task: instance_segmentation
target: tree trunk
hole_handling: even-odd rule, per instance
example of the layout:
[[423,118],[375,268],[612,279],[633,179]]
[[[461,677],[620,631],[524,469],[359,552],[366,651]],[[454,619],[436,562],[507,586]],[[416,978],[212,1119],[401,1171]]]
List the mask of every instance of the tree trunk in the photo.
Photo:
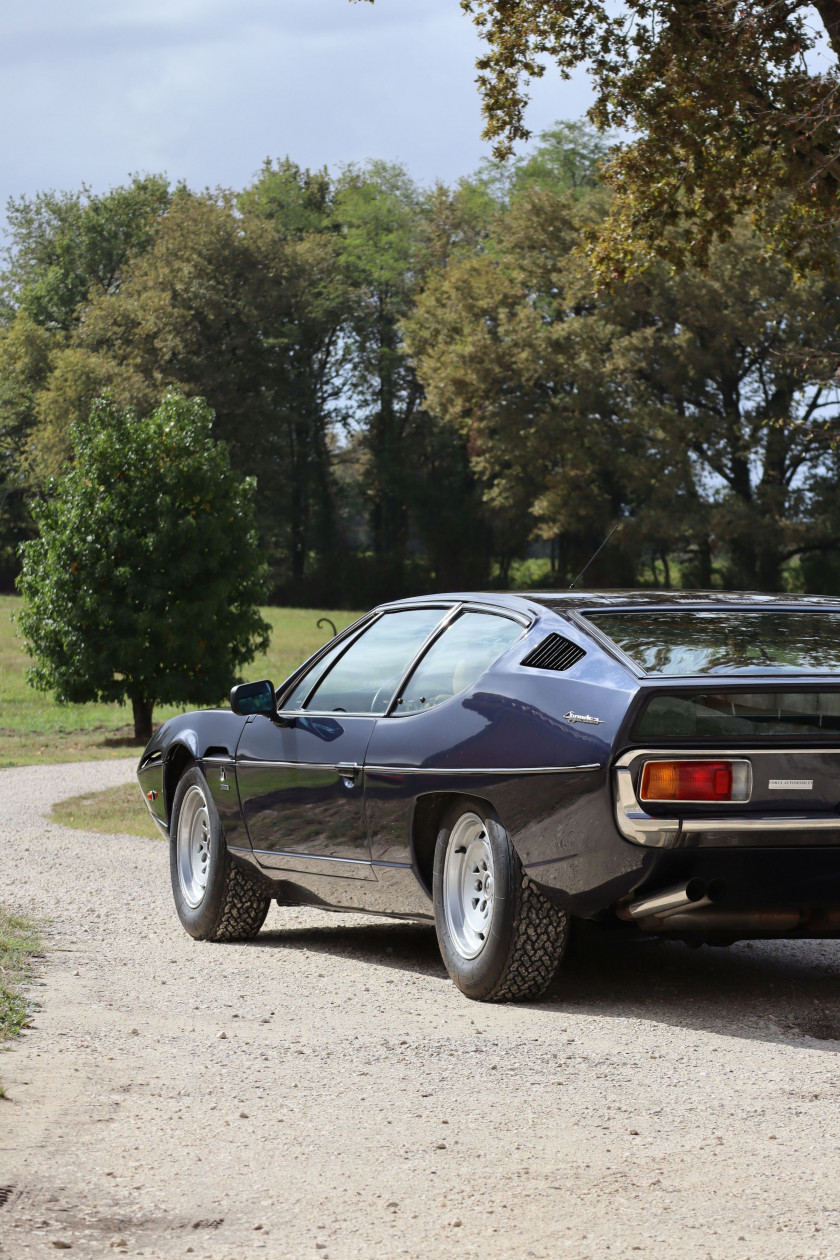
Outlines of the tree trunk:
[[840,55],[840,3],[836,0],[812,0],[814,7],[817,11],[823,23],[826,34],[834,52]]
[[152,734],[152,718],[154,706],[154,701],[143,697],[132,697],[132,702],[135,740],[144,744],[148,743]]
[[663,564],[665,579],[665,589],[671,589],[671,575],[669,561],[669,552],[663,548],[660,553]]

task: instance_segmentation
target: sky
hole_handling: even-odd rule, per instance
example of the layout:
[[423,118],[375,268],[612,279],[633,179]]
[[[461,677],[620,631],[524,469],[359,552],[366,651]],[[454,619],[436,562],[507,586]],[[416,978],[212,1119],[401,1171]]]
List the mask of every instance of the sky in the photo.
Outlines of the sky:
[[[490,150],[482,140],[474,61],[480,46],[473,25],[456,0],[376,0],[375,5],[337,0],[45,0],[30,0],[24,5],[4,4],[0,25],[0,115],[5,121],[0,149],[0,209],[13,197],[48,189],[78,189],[83,182],[99,192],[124,182],[131,173],[162,172],[193,187],[245,187],[266,158],[289,156],[305,167],[332,167],[373,158],[402,161],[418,182],[452,181],[473,171]],[[528,123],[536,134],[561,118],[580,118],[592,98],[585,75],[564,83],[555,70],[534,86]]]

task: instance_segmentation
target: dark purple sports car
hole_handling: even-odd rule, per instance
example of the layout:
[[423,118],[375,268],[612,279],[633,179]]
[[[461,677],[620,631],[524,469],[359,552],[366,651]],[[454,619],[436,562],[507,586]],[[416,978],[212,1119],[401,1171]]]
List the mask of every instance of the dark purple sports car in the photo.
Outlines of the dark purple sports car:
[[445,966],[465,995],[485,1001],[535,997],[549,985],[576,920],[591,920],[619,937],[650,933],[710,945],[763,937],[840,935],[840,601],[813,597],[691,592],[574,592],[570,593],[442,595],[384,604],[335,637],[278,688],[267,681],[242,684],[231,691],[231,709],[192,713],[170,720],[154,735],[139,763],[139,779],[152,815],[170,840],[172,885],[180,921],[195,938],[226,941],[254,937],[272,901],[435,921]]

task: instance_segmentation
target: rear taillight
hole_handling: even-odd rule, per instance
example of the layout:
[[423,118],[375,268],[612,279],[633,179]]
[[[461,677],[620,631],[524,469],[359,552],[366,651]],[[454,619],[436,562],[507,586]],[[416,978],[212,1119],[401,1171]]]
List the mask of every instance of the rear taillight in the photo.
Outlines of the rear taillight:
[[751,776],[749,763],[744,761],[700,760],[670,761],[661,760],[646,762],[642,771],[640,789],[640,800],[648,802],[660,801],[709,802],[746,801],[750,796]]

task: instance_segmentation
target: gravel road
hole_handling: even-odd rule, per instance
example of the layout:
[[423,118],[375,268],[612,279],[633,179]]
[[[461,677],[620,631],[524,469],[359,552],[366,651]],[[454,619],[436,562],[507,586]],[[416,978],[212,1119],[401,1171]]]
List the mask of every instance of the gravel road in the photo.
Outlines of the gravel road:
[[171,904],[166,846],[160,841],[72,832],[43,818],[55,799],[131,778],[134,762],[126,761],[0,771],[0,902],[48,920],[48,954],[34,1027],[0,1061],[10,1101],[0,1103],[0,1242],[4,1257],[36,1257],[71,1248],[77,1256],[202,1257],[233,1260],[261,1252],[271,1258],[418,1257],[691,1260],[834,1258],[840,1253],[840,1006],[840,943],[746,944],[718,951],[648,943],[618,949],[579,945],[542,1004],[494,1007],[467,1002],[447,980],[431,929],[384,920],[273,908],[258,941],[243,946],[194,943],[180,928]]

